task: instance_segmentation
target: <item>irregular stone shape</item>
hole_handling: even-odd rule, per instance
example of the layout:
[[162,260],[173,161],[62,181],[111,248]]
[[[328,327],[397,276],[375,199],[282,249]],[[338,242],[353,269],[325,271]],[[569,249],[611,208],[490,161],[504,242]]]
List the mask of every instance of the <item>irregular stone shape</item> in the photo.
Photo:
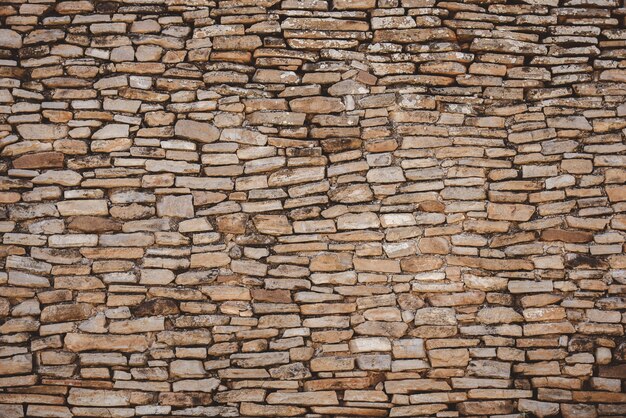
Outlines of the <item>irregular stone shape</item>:
[[324,167],[313,167],[309,168],[303,168],[283,169],[271,174],[268,180],[268,185],[271,187],[280,187],[320,180],[324,178],[325,171]]
[[335,391],[318,391],[316,392],[299,392],[295,393],[285,392],[274,392],[269,394],[266,400],[270,405],[275,404],[307,405],[338,405],[339,402]]
[[332,85],[328,90],[329,94],[333,96],[350,95],[360,95],[369,93],[369,88],[364,84],[354,80],[344,80]]
[[244,214],[233,214],[229,215],[225,215],[221,216],[216,219],[217,225],[217,230],[222,233],[243,234],[245,233],[248,219],[248,215]]
[[335,222],[328,220],[325,221],[300,221],[294,222],[294,232],[299,233],[313,233],[317,232],[322,233],[331,233],[336,232]]
[[93,11],[94,7],[91,2],[82,0],[83,1],[64,1],[56,3],[55,9],[58,13],[63,14],[75,14],[88,13]]
[[369,201],[373,199],[373,194],[371,188],[365,184],[360,185],[351,185],[340,187],[330,191],[329,196],[330,200],[341,203],[354,203],[365,202]]
[[212,393],[218,388],[220,380],[215,378],[208,379],[199,379],[179,380],[173,383],[172,387],[174,392],[199,392],[197,391]]
[[127,138],[129,135],[129,125],[123,124],[108,124],[95,132],[92,136],[92,140],[100,140],[118,138]]
[[456,325],[457,322],[454,309],[450,308],[423,308],[416,311],[414,321],[416,325]]
[[611,202],[618,202],[625,201],[626,199],[626,186],[616,186],[612,187],[607,187],[606,191]]
[[24,155],[13,160],[13,164],[14,168],[23,169],[55,168],[59,168],[63,167],[64,159],[64,154],[59,152],[41,152],[43,153],[30,154]]
[[331,98],[320,96],[315,96],[313,97],[308,97],[291,100],[289,103],[291,110],[295,112],[299,112],[319,114],[335,113],[342,112],[345,108],[343,102],[337,98]]
[[68,350],[76,352],[96,350],[103,351],[138,352],[144,352],[149,346],[149,341],[147,337],[143,335],[131,335],[127,336],[121,335],[102,335],[86,334],[68,333],[64,340],[65,346]]
[[511,414],[514,410],[514,406],[512,401],[506,400],[498,400],[494,401],[466,402],[459,403],[458,406],[460,412],[465,415],[470,415],[481,414],[486,408],[490,411],[495,414]]
[[534,207],[529,205],[513,204],[498,204],[488,203],[487,208],[488,218],[496,220],[505,220],[523,222],[527,221],[531,218],[535,211]]
[[70,304],[47,306],[42,310],[40,318],[41,322],[62,322],[82,320],[89,318],[93,311],[93,306],[86,303],[78,303],[74,304]]
[[352,370],[354,367],[355,359],[348,357],[323,357],[312,359],[310,363],[311,365],[311,370],[315,372],[330,371]]
[[544,55],[548,52],[546,46],[529,42],[519,41],[508,39],[476,38],[472,41],[470,48],[471,51],[482,52],[497,52],[513,54],[530,55]]
[[264,146],[267,142],[267,136],[261,133],[250,130],[244,129],[229,128],[222,131],[220,137],[220,141],[230,142],[234,142],[242,144]]
[[[363,141],[358,138],[330,138],[322,141],[322,147],[325,152],[337,152],[350,150],[357,149],[362,145]],[[348,132],[354,135],[359,133],[355,130]]]
[[196,141],[203,143],[211,143],[217,141],[220,136],[220,130],[211,124],[187,119],[179,120],[175,123],[174,131],[175,135],[179,137]]
[[168,195],[162,197],[157,203],[156,212],[157,210],[157,216],[161,217],[184,218],[190,218],[194,217],[193,199],[192,195],[184,195],[180,196]]
[[218,50],[253,50],[263,45],[261,40],[258,36],[253,35],[249,36],[221,36],[215,37],[214,42],[214,48]]
[[446,238],[442,237],[433,237],[431,238],[421,238],[418,245],[419,251],[424,254],[448,254],[450,251],[450,246],[449,242]]
[[88,216],[74,216],[70,218],[67,227],[68,229],[82,232],[109,232],[120,231],[122,228],[122,224],[114,220],[108,219],[104,217]]
[[282,215],[256,215],[253,219],[256,228],[260,233],[272,235],[290,235],[293,231],[292,227],[287,217]]
[[600,76],[600,80],[623,82],[626,80],[626,74],[621,70],[606,70],[602,72]]
[[512,308],[502,307],[490,307],[481,309],[477,314],[477,320],[482,323],[489,324],[505,323],[522,322],[524,318],[519,313],[515,312]]
[[311,374],[308,368],[300,362],[285,365],[270,369],[269,372],[273,379],[286,380],[299,380],[311,378]]
[[546,229],[541,232],[541,240],[548,241],[559,241],[573,243],[585,243],[593,241],[593,234],[589,232],[583,231],[574,231],[555,229]]
[[201,253],[197,254],[191,254],[191,268],[213,268],[228,265],[231,260],[229,256],[223,253]]
[[210,330],[206,329],[199,329],[197,330],[191,329],[176,331],[164,331],[157,334],[157,340],[162,343],[168,345],[188,346],[201,345],[206,345],[212,343],[212,338]]
[[[27,35],[24,40],[24,45],[35,44],[41,42],[53,42],[61,39],[65,36],[64,31],[58,29],[37,29],[39,30],[34,30]],[[85,85],[79,80],[71,80],[67,82],[71,86],[78,86]]]
[[432,367],[464,367],[468,365],[469,361],[469,353],[467,349],[463,348],[456,349],[444,349],[428,350],[428,356]]
[[251,161],[245,164],[244,169],[246,174],[251,174],[267,172],[273,171],[284,166],[286,161],[284,157],[273,157],[269,158],[265,158]]
[[430,28],[426,29],[405,29],[401,30],[393,29],[376,30],[374,36],[374,42],[387,42],[410,43],[417,43],[427,41],[450,41],[455,40],[456,36],[452,30],[445,28]]
[[241,414],[252,416],[269,416],[292,417],[302,415],[306,412],[305,408],[295,406],[279,405],[268,405],[245,402],[242,402],[240,409]]
[[422,358],[426,357],[426,353],[424,345],[424,340],[416,338],[409,339],[405,339],[397,340],[393,342],[393,349],[392,349],[394,358],[400,359]]
[[535,142],[556,137],[556,130],[553,128],[545,128],[536,130],[517,133],[513,133],[509,135],[509,141],[516,144],[523,143]]
[[17,125],[17,131],[21,137],[27,140],[34,140],[47,142],[51,142],[57,139],[61,139],[67,137],[68,127],[64,125],[41,124],[27,123],[29,124]]
[[180,313],[177,302],[171,299],[158,298],[156,299],[152,299],[142,303],[132,308],[131,310],[134,316],[139,317],[164,316],[171,315],[176,315]]
[[520,399],[519,402],[518,407],[521,411],[525,412],[529,412],[536,416],[541,418],[550,416],[554,416],[558,414],[560,410],[560,407],[558,403],[545,402],[537,401],[529,399]]
[[396,338],[400,338],[405,334],[408,327],[405,323],[395,322],[368,321],[359,325],[354,329],[356,333],[361,335],[382,336]]
[[365,213],[357,214],[348,214],[341,216],[337,220],[337,228],[340,230],[350,230],[359,229],[378,228],[380,224],[378,217],[376,214],[369,212]]
[[20,354],[5,359],[0,366],[0,375],[24,374],[32,372],[33,368],[33,362],[31,354]]
[[130,406],[131,393],[127,391],[118,391],[98,389],[93,389],[73,388],[69,390],[68,402],[70,405],[91,406],[107,405],[112,407],[121,406]]
[[175,360],[170,363],[170,375],[175,378],[180,378],[201,377],[205,376],[206,372],[201,361],[197,360]]
[[226,286],[205,286],[207,287],[202,287],[201,291],[208,296],[211,300],[215,301],[234,300],[250,300],[251,298],[249,289],[244,287]]
[[422,405],[400,406],[393,407],[390,411],[390,417],[403,417],[426,416],[435,414],[447,408],[444,404],[432,404],[430,405]]
[[355,10],[353,9],[362,10],[372,9],[375,5],[375,0],[334,0],[333,3],[334,8],[338,10]]
[[548,118],[547,123],[549,127],[567,129],[578,129],[586,131],[592,131],[593,129],[592,125],[590,124],[584,116],[570,116],[568,117],[562,117]]
[[32,183],[40,185],[48,185],[57,184],[63,186],[75,186],[81,183],[82,177],[79,173],[69,170],[48,170],[32,179]]
[[414,273],[436,270],[443,266],[443,260],[437,257],[433,256],[416,256],[412,257],[405,258],[401,260],[401,266],[402,270],[407,272]]
[[52,417],[67,418],[72,418],[72,414],[69,408],[65,406],[41,405],[28,405],[27,411],[27,415],[32,416]]
[[52,149],[52,145],[49,143],[45,143],[37,141],[23,141],[15,143],[5,146],[1,151],[0,155],[5,156],[13,156],[25,154],[31,152],[38,152],[49,151]]
[[469,363],[468,370],[469,374],[473,376],[497,378],[508,379],[511,373],[511,364],[507,362],[503,362],[491,360],[474,360]]
[[108,215],[108,205],[106,200],[69,200],[56,203],[58,210],[61,216],[100,215]]
[[14,49],[18,49],[22,47],[22,36],[18,32],[8,29],[0,29],[0,48]]
[[402,182],[406,180],[406,179],[401,168],[397,167],[390,167],[388,168],[372,169],[368,171],[367,176],[368,181],[372,183],[387,183]]
[[187,187],[191,189],[216,190],[233,190],[233,183],[230,179],[226,178],[208,178],[186,177],[178,177],[176,181],[176,186],[181,187]]
[[321,271],[325,272],[340,271],[344,271],[352,268],[352,255],[345,253],[322,253],[313,257],[311,261],[310,268],[311,271]]
[[5,317],[9,315],[10,311],[11,304],[10,303],[7,299],[1,297],[0,302],[0,317]]
[[336,25],[343,25],[345,30],[363,31],[368,30],[368,24],[364,22],[353,20],[325,19],[309,18],[288,18],[282,23],[281,27],[284,29],[305,29],[332,30],[338,26]]

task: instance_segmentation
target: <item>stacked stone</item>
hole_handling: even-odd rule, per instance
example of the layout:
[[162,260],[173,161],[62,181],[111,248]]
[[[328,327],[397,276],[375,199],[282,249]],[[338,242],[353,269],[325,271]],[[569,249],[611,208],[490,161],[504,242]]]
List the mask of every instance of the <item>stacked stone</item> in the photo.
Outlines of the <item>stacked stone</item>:
[[95,1],[2,0],[0,10],[0,417],[313,417],[522,416],[580,418],[626,416],[626,254],[626,8],[618,0],[477,0],[465,2],[426,0],[130,0]]

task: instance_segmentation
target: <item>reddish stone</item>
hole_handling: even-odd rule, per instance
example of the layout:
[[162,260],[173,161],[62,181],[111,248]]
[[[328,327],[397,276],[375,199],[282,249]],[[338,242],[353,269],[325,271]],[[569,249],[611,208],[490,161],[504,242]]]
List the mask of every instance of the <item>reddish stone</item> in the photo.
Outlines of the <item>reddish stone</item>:
[[424,201],[419,204],[419,208],[421,211],[428,212],[443,213],[445,209],[445,205],[442,203],[434,200],[430,200],[428,201]]
[[547,229],[542,231],[541,236],[541,240],[546,241],[558,241],[572,243],[585,243],[593,241],[593,234],[589,232],[579,231],[574,231],[555,229]]
[[76,216],[71,219],[68,225],[68,229],[84,232],[104,232],[117,231],[121,230],[121,224],[113,220],[101,217],[87,216]]
[[21,169],[53,168],[61,168],[64,164],[64,154],[60,152],[41,152],[43,153],[29,154],[21,156],[12,161],[14,168]]

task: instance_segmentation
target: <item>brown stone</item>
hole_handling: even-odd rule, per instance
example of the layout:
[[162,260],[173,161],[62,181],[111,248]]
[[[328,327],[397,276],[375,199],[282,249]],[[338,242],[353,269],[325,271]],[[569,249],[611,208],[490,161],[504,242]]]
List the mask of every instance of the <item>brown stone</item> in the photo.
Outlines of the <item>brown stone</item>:
[[311,259],[310,270],[313,271],[328,272],[339,271],[344,271],[352,268],[352,257],[350,254],[340,253],[322,253],[315,256]]
[[441,41],[453,41],[456,37],[452,30],[445,28],[435,28],[431,29],[408,29],[398,30],[392,29],[376,30],[374,36],[374,42],[391,42],[406,43],[423,42],[427,40],[432,41],[436,40]]
[[535,211],[534,207],[529,205],[513,204],[498,204],[488,203],[487,210],[489,219],[500,220],[509,220],[523,222],[528,221],[532,216]]
[[557,229],[548,229],[541,231],[541,240],[546,241],[558,241],[572,243],[585,243],[593,241],[593,234],[589,232],[581,231],[573,231]]
[[315,97],[298,98],[290,101],[289,105],[292,111],[296,112],[313,113],[317,114],[318,113],[322,114],[342,112],[345,108],[344,104],[339,98]]
[[100,335],[86,334],[68,333],[65,337],[64,343],[67,349],[71,351],[78,352],[95,350],[108,351],[133,352],[141,352],[147,349],[149,345],[149,340],[144,335],[131,335],[127,336],[121,335]]
[[104,217],[84,216],[78,216],[70,218],[68,225],[68,229],[87,233],[102,232],[111,232],[120,231],[122,227],[121,223]]
[[93,312],[93,308],[91,305],[84,303],[79,303],[75,304],[46,306],[42,311],[40,320],[43,322],[62,322],[82,320],[89,318]]
[[415,256],[401,259],[401,267],[403,271],[412,273],[416,273],[430,271],[440,269],[443,265],[443,260],[437,257],[433,256]]
[[51,168],[59,168],[63,167],[64,159],[64,154],[59,152],[41,152],[43,153],[29,154],[21,156],[13,160],[13,167],[20,169],[28,169]]
[[157,299],[152,299],[133,307],[132,310],[133,315],[137,317],[142,317],[176,315],[181,313],[175,300],[168,299],[156,298]]
[[304,405],[338,405],[339,403],[337,397],[336,392],[332,391],[318,391],[316,392],[298,392],[294,393],[288,392],[274,392],[268,395],[267,400],[268,404],[281,404]]
[[184,119],[176,122],[174,130],[175,134],[179,137],[196,141],[203,143],[210,143],[216,141],[220,135],[220,130],[211,124],[190,120]]

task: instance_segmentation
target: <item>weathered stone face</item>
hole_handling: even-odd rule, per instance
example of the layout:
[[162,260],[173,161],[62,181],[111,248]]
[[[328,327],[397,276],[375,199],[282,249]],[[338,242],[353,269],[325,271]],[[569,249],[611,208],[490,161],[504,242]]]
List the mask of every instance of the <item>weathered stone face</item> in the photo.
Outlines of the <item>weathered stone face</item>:
[[434,1],[430,0],[90,0],[28,1],[6,0],[0,4],[0,417],[330,417],[515,416],[589,418],[626,416],[626,245],[626,8],[617,0]]

